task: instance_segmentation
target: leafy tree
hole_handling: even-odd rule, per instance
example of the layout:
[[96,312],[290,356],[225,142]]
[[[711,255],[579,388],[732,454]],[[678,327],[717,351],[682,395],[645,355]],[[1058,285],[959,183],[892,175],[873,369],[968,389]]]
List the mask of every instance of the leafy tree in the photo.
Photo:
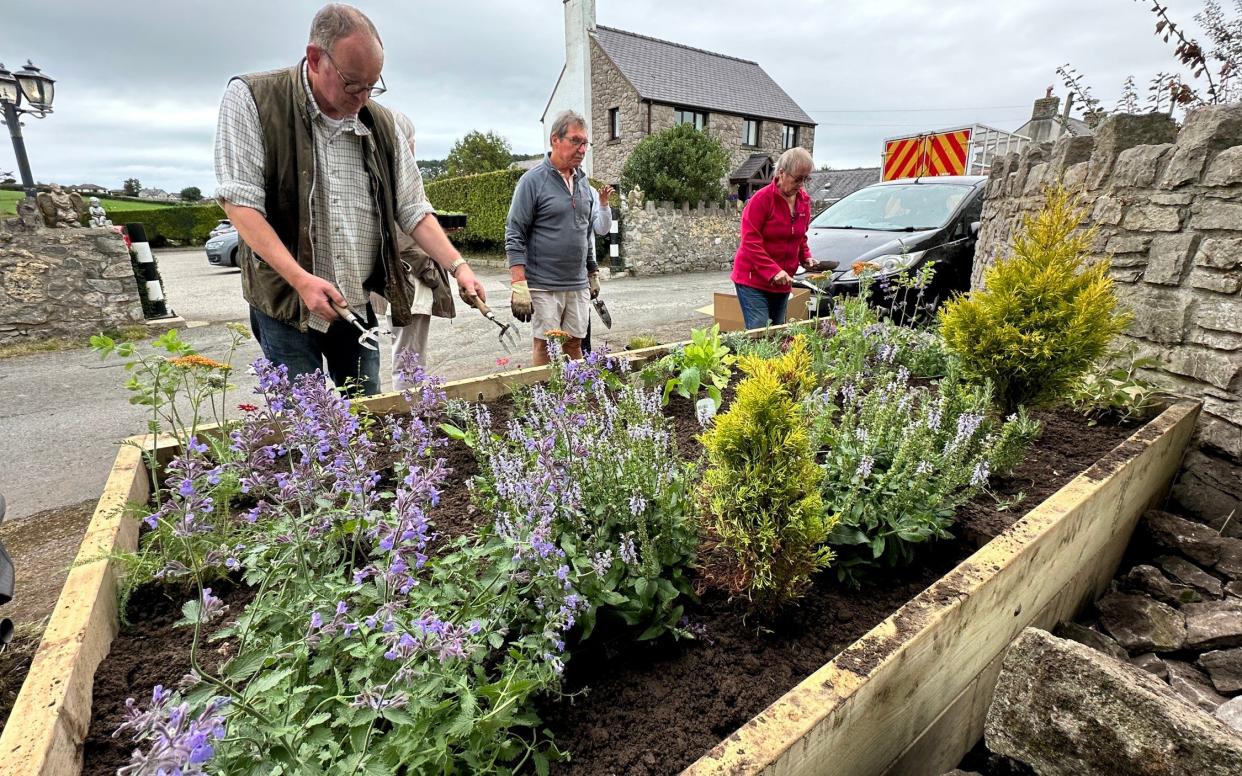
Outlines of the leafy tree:
[[192,202],[196,202],[202,200],[202,193],[199,187],[192,186],[184,188],[180,192],[180,197],[183,201]]
[[454,145],[446,160],[446,171],[448,176],[457,176],[491,172],[507,168],[511,162],[511,149],[507,140],[491,131],[485,134],[477,131],[473,131],[468,133]]
[[419,159],[416,163],[422,175],[424,182],[428,182],[437,178],[444,176],[446,171],[446,160],[442,159],[431,159],[433,160]]
[[688,124],[682,124],[650,136],[640,141],[624,166],[621,178],[622,187],[628,190],[638,186],[644,191],[648,200],[681,202],[688,201],[715,201],[723,196],[722,180],[727,174],[729,155],[718,140]]
[[128,196],[137,197],[142,187],[138,178],[127,178],[123,184],[123,191]]

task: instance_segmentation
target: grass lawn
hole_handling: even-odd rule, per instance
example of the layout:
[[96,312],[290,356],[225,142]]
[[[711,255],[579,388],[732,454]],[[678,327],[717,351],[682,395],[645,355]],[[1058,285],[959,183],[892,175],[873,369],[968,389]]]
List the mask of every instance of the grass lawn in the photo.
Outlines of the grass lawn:
[[[165,207],[175,203],[155,202],[138,202],[108,198],[100,198],[101,204],[108,213],[132,212]],[[16,203],[24,197],[24,193],[16,191],[0,190],[0,216],[10,216],[16,214]],[[84,198],[89,206],[89,196]]]

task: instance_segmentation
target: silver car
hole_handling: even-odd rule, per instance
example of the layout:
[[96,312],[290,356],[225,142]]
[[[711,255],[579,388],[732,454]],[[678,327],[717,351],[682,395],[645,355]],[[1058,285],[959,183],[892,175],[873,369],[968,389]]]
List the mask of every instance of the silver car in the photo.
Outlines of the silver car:
[[205,244],[205,250],[209,263],[215,266],[237,266],[238,242],[238,232],[234,229],[209,237]]

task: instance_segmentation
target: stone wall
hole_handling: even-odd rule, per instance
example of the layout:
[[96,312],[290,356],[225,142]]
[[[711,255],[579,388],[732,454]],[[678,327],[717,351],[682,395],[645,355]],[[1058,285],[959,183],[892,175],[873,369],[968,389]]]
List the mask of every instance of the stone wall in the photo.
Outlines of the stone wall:
[[0,224],[0,344],[57,337],[88,337],[99,332],[144,323],[143,313],[128,251],[121,235],[109,229],[51,229],[38,225],[39,217],[24,215]]
[[717,271],[730,269],[739,243],[741,209],[739,203],[698,203],[694,206],[647,202],[642,208],[623,206],[621,225],[621,254],[626,270],[636,275],[649,275],[696,271]]
[[1193,450],[1189,453],[1174,492],[1183,505],[1218,527],[1235,511],[1228,533],[1242,532],[1242,341],[1242,105],[1204,107],[1191,113],[1180,131],[1167,115],[1115,116],[1102,123],[1094,137],[1063,138],[1054,145],[1037,146],[992,169],[974,267],[974,285],[980,285],[984,268],[1004,252],[1022,217],[1041,207],[1043,185],[1059,180],[1071,190],[1081,192],[1100,235],[1094,247],[1097,256],[1110,256],[1119,298],[1136,316],[1127,335],[1138,345],[1139,355],[1157,359],[1162,366],[1145,375],[1173,392],[1202,399],[1204,404]]
[[[638,94],[593,38],[591,42],[592,112],[591,116],[593,157],[592,178],[614,184],[619,182],[624,164],[640,140],[646,136],[646,105],[641,102]],[[609,109],[619,108],[621,127],[620,138],[610,139]]]

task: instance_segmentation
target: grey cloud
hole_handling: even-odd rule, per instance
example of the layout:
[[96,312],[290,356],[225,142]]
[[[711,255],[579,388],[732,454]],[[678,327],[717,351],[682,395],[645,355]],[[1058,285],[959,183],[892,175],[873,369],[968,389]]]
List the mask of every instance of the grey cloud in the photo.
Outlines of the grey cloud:
[[[1126,74],[1134,73],[1142,85],[1157,71],[1174,69],[1171,49],[1151,35],[1153,20],[1143,5],[1123,0],[1015,0],[1006,4],[977,0],[933,3],[896,0],[830,3],[792,0],[776,5],[737,0],[717,0],[708,14],[701,3],[597,0],[598,23],[758,61],[819,123],[815,159],[838,167],[877,164],[882,138],[912,131],[981,122],[1012,130],[1026,119],[1031,102],[1055,82],[1054,68],[1069,60],[1088,76],[1097,96],[1111,108]],[[0,60],[13,67],[30,58],[58,79],[57,112],[43,121],[27,120],[25,131],[34,174],[41,180],[90,181],[114,187],[131,175],[164,189],[215,188],[211,168],[215,108],[229,76],[296,62],[304,47],[309,21],[320,2],[114,0],[108,3],[77,1],[56,5],[62,12],[50,17],[42,3],[18,3],[6,11]],[[543,147],[538,120],[563,60],[562,2],[555,0],[437,2],[359,2],[376,23],[385,41],[386,104],[406,112],[418,127],[420,156],[441,157],[466,131],[492,129],[508,138],[516,152],[536,152]],[[1176,18],[1188,24],[1200,4],[1191,0],[1169,0]],[[878,112],[894,108],[972,108],[918,112]],[[0,168],[13,167],[7,147],[0,151]]]

